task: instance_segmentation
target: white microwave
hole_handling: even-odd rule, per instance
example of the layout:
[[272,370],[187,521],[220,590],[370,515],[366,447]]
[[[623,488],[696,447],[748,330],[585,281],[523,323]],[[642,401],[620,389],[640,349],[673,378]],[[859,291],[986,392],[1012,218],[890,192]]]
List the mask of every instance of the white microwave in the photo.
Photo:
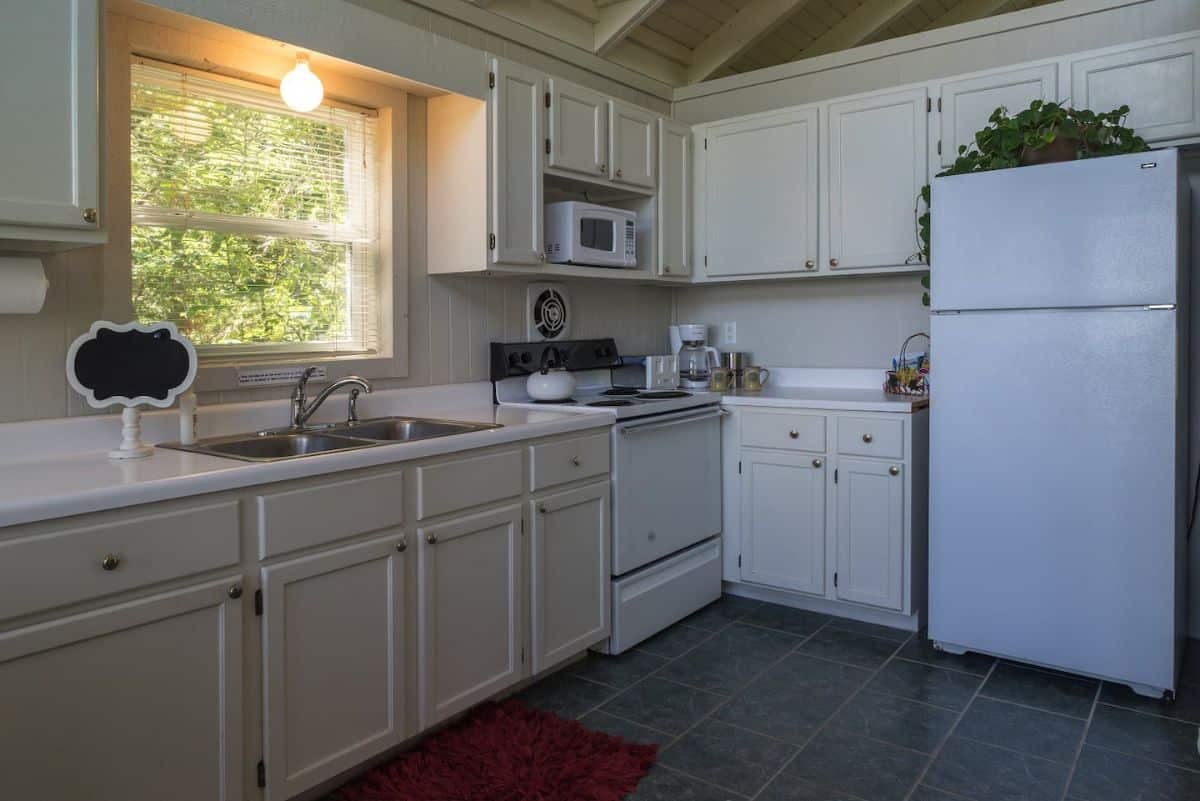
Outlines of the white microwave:
[[545,252],[547,262],[607,267],[637,268],[636,251],[637,230],[636,213],[627,210],[576,201],[546,203],[544,212]]

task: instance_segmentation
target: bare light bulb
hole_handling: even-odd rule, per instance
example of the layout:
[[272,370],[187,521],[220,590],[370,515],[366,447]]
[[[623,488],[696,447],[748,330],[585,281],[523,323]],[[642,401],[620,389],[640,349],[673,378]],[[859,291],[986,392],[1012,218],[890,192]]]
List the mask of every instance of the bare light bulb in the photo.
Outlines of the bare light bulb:
[[311,111],[319,106],[324,96],[323,82],[310,70],[308,56],[300,53],[297,57],[296,66],[283,77],[280,86],[280,94],[286,105],[295,110],[303,112]]

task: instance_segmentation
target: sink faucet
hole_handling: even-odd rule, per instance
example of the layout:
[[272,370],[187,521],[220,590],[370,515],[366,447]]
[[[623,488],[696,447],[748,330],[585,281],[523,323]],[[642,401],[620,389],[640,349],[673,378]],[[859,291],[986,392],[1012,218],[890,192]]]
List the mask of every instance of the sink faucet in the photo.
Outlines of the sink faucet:
[[369,394],[372,390],[371,384],[366,379],[356,376],[347,376],[336,380],[321,390],[317,396],[309,404],[306,394],[306,384],[317,368],[309,367],[303,371],[291,395],[291,424],[293,428],[300,428],[319,408],[332,393],[343,387],[353,385],[358,389]]

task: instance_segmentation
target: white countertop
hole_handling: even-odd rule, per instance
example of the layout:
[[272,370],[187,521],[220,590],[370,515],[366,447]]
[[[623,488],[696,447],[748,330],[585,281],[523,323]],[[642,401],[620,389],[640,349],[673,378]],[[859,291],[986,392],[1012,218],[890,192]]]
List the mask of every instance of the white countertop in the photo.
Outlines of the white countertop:
[[737,391],[723,395],[722,404],[726,406],[755,406],[803,408],[824,410],[908,413],[924,408],[929,404],[929,396],[917,397],[888,394],[882,391],[883,372],[876,370],[845,370],[790,368],[770,368],[770,378],[761,392]]
[[[595,410],[583,413],[494,406],[478,385],[463,385],[462,393],[403,391],[366,395],[363,418],[398,414],[498,424],[498,428],[406,443],[395,443],[283,461],[256,463],[158,448],[147,458],[118,461],[107,458],[107,448],[116,446],[120,438],[120,418],[97,417],[0,425],[0,527],[373,466],[400,462],[533,438],[611,426],[616,416]],[[222,407],[201,407],[200,436],[207,437],[260,429],[264,418],[279,423],[278,406],[286,419],[285,401]],[[144,416],[147,442],[178,439],[176,409]],[[102,449],[68,450],[63,442],[70,439],[89,446],[104,442]],[[39,440],[45,447],[32,447]]]

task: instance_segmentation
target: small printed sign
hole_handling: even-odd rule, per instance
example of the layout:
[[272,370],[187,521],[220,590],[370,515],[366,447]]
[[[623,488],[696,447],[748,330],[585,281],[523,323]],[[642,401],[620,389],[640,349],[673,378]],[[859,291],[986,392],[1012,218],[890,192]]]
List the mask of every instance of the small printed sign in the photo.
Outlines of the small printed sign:
[[[306,367],[287,367],[285,368],[247,368],[238,370],[237,381],[239,387],[250,387],[289,384],[294,384],[300,379]],[[326,367],[316,367],[310,378],[315,381],[320,382],[327,378]]]

